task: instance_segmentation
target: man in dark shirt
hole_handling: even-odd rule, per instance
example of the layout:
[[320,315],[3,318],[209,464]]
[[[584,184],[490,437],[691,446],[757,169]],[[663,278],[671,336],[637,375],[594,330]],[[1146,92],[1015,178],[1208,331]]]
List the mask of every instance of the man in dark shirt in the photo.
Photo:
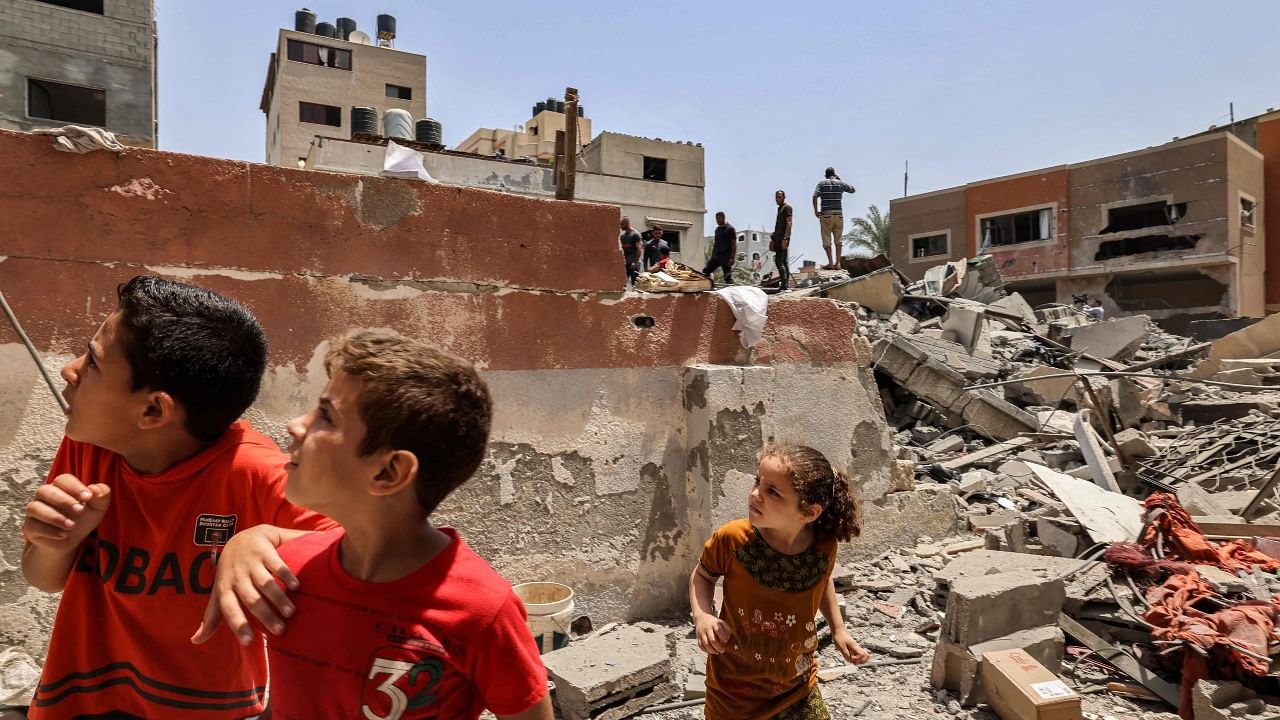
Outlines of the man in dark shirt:
[[650,238],[644,241],[643,247],[644,265],[647,268],[652,267],[660,261],[662,256],[661,251],[664,247],[669,247],[667,243],[662,239],[663,231],[661,227],[655,227],[651,232]]
[[735,257],[736,228],[726,222],[726,217],[724,211],[718,211],[715,216],[717,227],[715,231],[712,253],[702,273],[710,277],[713,271],[718,268],[722,270],[725,284],[733,284],[732,274]]
[[788,287],[790,275],[788,263],[788,252],[792,229],[793,211],[791,206],[785,202],[786,193],[782,190],[777,190],[775,194],[775,200],[778,206],[774,231],[771,237],[771,249],[776,254],[774,259],[781,282],[779,287],[784,290]]
[[629,218],[625,216],[621,218],[619,240],[624,258],[625,271],[629,282],[633,284],[639,272],[639,264],[643,241],[641,235],[632,228]]

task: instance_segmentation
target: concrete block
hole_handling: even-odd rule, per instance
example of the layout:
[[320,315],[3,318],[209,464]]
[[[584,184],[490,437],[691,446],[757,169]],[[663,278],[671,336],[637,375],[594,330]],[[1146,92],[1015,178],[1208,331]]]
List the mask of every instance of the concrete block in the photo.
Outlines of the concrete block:
[[1066,372],[1058,368],[1039,366],[1017,375],[1013,379],[1021,381],[1010,386],[1012,392],[1029,402],[1040,405],[1055,407],[1064,399],[1078,404],[1077,386],[1075,378],[1070,376],[1041,379],[1045,376],[1062,375]]
[[943,631],[950,640],[968,647],[996,638],[1043,625],[1056,625],[1065,599],[1065,586],[1060,578],[1042,578],[1030,572],[1013,571],[984,576],[959,578],[951,587],[947,600]]
[[1124,359],[1130,357],[1142,344],[1148,334],[1149,318],[1144,315],[1135,315],[1080,326],[1070,330],[1070,345],[1072,349],[1084,352],[1097,357],[1109,359]]
[[544,655],[543,661],[556,687],[554,704],[563,720],[619,720],[636,714],[641,708],[667,700],[676,693],[667,629],[650,625],[628,625]]
[[930,358],[918,365],[903,384],[904,388],[918,397],[940,408],[956,413],[960,413],[969,398],[964,388],[965,380],[959,373],[936,360]]
[[1191,693],[1193,716],[1196,720],[1225,720],[1262,714],[1267,708],[1268,704],[1252,690],[1245,687],[1238,681],[1214,680],[1198,680],[1194,686]]
[[915,463],[910,460],[892,460],[890,467],[890,492],[904,492],[914,489],[915,483],[914,471]]
[[827,297],[843,301],[854,302],[874,312],[886,315],[894,313],[903,295],[903,289],[896,270],[891,267],[878,270],[851,280],[844,284],[830,288],[826,292]]
[[924,449],[931,454],[937,454],[953,452],[961,452],[964,448],[964,439],[958,434],[954,434],[943,437],[928,444]]
[[968,391],[969,402],[964,406],[962,413],[964,421],[971,426],[974,431],[996,440],[1008,440],[1027,432],[1035,432],[1039,428],[1036,418],[1026,411],[1016,407],[989,390]]
[[1140,458],[1155,457],[1158,453],[1145,434],[1135,429],[1126,429],[1114,435],[1118,451],[1129,457]]
[[991,349],[989,334],[986,327],[986,319],[983,306],[957,302],[953,302],[948,307],[942,321],[942,339],[958,343],[971,353],[981,351],[989,354]]

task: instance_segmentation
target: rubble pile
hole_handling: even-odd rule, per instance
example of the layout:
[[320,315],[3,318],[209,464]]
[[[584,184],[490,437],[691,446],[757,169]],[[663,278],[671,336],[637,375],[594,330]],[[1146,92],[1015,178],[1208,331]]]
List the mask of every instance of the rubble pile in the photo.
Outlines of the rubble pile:
[[[1280,361],[1280,317],[1198,322],[1191,337],[1170,334],[1142,315],[1104,319],[1067,304],[1035,307],[1005,287],[990,257],[945,263],[914,284],[882,257],[818,275],[801,293],[856,303],[896,451],[894,492],[936,489],[952,494],[963,535],[918,541],[837,570],[833,575],[850,631],[872,655],[867,666],[845,665],[819,616],[819,679],[833,717],[894,718],[950,717],[1015,719],[1084,717],[1090,720],[1280,718],[1280,631]],[[645,672],[613,671],[577,679],[549,654],[563,717],[700,718],[705,661],[687,622],[669,624],[670,666],[663,665],[662,640],[650,627]],[[1007,703],[1009,662],[1035,667],[1042,696]],[[609,663],[606,637],[598,634],[572,642],[580,662]]]

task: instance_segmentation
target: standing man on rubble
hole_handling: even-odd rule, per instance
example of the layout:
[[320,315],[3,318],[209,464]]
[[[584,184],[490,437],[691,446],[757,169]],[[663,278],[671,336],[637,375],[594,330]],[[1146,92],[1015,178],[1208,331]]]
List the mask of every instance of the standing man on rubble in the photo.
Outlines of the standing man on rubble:
[[717,226],[715,232],[712,253],[702,273],[709,277],[718,268],[722,270],[725,284],[733,284],[733,268],[735,257],[735,251],[736,229],[732,225],[727,223],[724,211],[718,211],[715,215]]
[[633,284],[639,272],[639,263],[642,250],[643,240],[640,234],[632,228],[630,218],[623,216],[620,222],[620,233],[619,240],[624,258],[625,270],[629,283]]
[[646,269],[654,266],[662,259],[662,249],[669,248],[668,243],[662,240],[663,231],[661,227],[654,227],[648,239],[644,241],[643,248],[643,252],[644,266]]
[[780,189],[775,192],[775,200],[778,206],[775,224],[775,229],[771,237],[770,249],[775,253],[775,263],[780,279],[780,290],[788,289],[790,275],[788,261],[788,252],[792,229],[793,209],[785,200],[786,192]]
[[[825,178],[818,183],[812,196],[812,200],[815,216],[819,219],[822,242],[828,261],[824,269],[838,269],[842,254],[843,221],[842,208],[842,193],[854,193],[855,189],[840,179],[833,167],[826,167]],[[834,259],[832,253],[833,242],[835,246]],[[821,198],[821,209],[818,205]]]

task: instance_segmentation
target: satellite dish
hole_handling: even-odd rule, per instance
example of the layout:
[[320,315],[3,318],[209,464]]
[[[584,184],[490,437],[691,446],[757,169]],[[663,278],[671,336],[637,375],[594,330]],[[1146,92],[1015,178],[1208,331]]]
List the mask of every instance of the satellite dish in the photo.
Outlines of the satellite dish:
[[350,42],[368,45],[372,45],[373,43],[371,37],[365,32],[357,30],[350,32],[348,39]]

